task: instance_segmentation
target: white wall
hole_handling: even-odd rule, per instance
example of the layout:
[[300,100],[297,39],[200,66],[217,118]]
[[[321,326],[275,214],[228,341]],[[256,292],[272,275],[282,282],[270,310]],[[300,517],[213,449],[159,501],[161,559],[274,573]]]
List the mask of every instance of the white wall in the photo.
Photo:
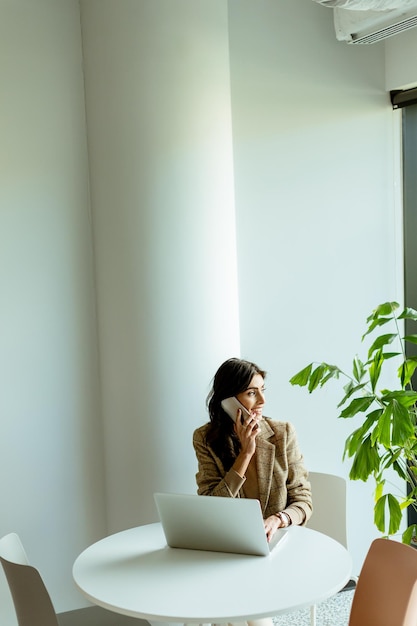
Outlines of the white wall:
[[82,0],[82,16],[86,85],[86,95],[96,264],[106,460],[109,531],[158,519],[152,493],[162,490],[195,492],[196,461],[192,445],[192,431],[207,419],[204,402],[214,370],[228,355],[239,353],[239,328],[237,299],[235,227],[229,75],[227,4],[222,0],[175,0],[141,0]]
[[[96,339],[84,105],[78,2],[74,1],[38,0],[1,0],[0,5],[0,299],[0,473],[2,477],[0,516],[0,536],[12,531],[20,533],[30,559],[41,570],[57,608],[62,611],[80,602],[80,595],[73,586],[71,571],[74,558],[82,549],[105,533],[105,518],[102,461],[102,436],[99,415]],[[2,569],[0,575],[0,623],[4,626],[16,623]]]
[[[231,80],[238,235],[240,312],[242,355],[253,359],[270,372],[267,380],[268,414],[295,423],[307,465],[312,470],[348,475],[349,463],[342,463],[344,440],[353,428],[352,421],[336,420],[342,388],[336,383],[310,396],[306,390],[291,386],[288,379],[311,361],[326,361],[349,368],[355,352],[360,350],[367,315],[382,301],[402,298],[401,251],[397,249],[399,220],[394,201],[395,120],[384,84],[384,56],[382,46],[350,46],[336,42],[331,11],[308,0],[279,2],[243,0],[230,4]],[[354,570],[358,572],[372,538],[378,534],[373,526],[372,485],[349,483],[349,544],[354,560]]]
[[415,60],[417,53],[417,28],[415,27],[396,37],[391,37],[386,40],[385,45],[386,67],[386,78],[385,85],[388,92],[392,90],[403,89],[408,89],[417,86],[417,73]]

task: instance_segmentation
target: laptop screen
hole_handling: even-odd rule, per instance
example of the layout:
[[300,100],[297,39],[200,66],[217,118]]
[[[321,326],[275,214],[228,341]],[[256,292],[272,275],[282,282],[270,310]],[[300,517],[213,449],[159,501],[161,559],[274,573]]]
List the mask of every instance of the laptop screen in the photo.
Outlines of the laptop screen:
[[218,497],[214,496],[202,496],[190,494],[155,493],[154,498],[167,542],[170,547],[200,550],[206,550],[264,556],[269,554],[271,547],[276,545],[285,534],[286,529],[277,532],[275,540],[269,545],[266,538],[260,503],[255,499]]

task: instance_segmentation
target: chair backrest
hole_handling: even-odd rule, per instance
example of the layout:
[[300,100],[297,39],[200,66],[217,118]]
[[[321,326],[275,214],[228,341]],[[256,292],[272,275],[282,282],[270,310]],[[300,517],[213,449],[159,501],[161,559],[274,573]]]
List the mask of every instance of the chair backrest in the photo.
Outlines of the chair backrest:
[[19,626],[58,626],[58,620],[48,592],[38,570],[28,564],[27,557],[18,535],[13,532],[0,539],[0,561],[5,573],[13,600]]
[[380,538],[373,541],[366,557],[360,573],[353,599],[349,621],[349,626],[415,626],[417,622],[417,553],[416,549],[394,540]]
[[24,565],[29,565],[29,562],[26,553],[19,537],[16,533],[11,533],[0,539],[0,557],[9,561],[12,562]]
[[323,533],[333,538],[347,548],[346,511],[346,480],[342,477],[330,474],[315,472],[309,472],[309,480],[311,485],[312,493],[313,513],[307,524],[308,527]]

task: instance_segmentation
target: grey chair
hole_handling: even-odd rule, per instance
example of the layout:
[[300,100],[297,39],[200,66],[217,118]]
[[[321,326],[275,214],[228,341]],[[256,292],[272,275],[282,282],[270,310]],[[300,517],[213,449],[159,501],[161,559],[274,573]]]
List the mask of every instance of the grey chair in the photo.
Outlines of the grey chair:
[[0,539],[0,561],[4,570],[14,604],[17,620],[19,626],[140,626],[147,623],[146,621],[118,614],[95,606],[57,614],[42,578],[38,570],[29,564],[25,551],[19,537],[16,533],[11,533]]

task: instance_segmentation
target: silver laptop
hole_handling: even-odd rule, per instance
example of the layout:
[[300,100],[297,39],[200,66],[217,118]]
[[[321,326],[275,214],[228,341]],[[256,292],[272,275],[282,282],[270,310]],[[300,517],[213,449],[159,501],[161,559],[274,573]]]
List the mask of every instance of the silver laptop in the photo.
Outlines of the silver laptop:
[[167,542],[170,547],[264,556],[269,554],[287,534],[287,529],[279,529],[270,543],[267,542],[260,504],[258,500],[252,499],[194,495],[189,494],[155,493],[154,498]]

